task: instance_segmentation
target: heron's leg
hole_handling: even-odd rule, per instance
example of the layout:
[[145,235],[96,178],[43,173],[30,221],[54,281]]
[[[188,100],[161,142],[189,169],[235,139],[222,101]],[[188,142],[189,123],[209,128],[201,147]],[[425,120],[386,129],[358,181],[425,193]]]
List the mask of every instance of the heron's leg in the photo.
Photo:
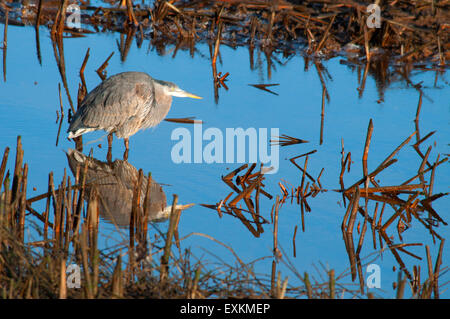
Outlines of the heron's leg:
[[128,157],[129,149],[129,140],[128,138],[124,138],[125,151],[123,157],[124,161],[127,161]]
[[84,151],[83,150],[83,145],[82,136],[81,136],[74,138],[74,139],[76,147],[76,150],[80,152]]
[[113,137],[113,133],[109,133],[107,138],[108,140],[108,148],[112,148]]
[[109,135],[108,133],[108,145],[107,160],[109,163],[112,162],[112,145],[113,137],[111,132]]

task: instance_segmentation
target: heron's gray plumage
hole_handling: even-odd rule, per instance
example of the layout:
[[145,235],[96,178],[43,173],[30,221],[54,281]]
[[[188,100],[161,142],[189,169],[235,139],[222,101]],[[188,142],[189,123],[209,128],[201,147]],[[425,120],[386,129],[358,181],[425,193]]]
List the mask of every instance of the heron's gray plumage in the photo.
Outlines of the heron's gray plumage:
[[[81,175],[83,172],[83,168],[87,162],[86,186],[85,199],[89,200],[92,187],[96,188],[98,193],[100,213],[102,217],[121,227],[129,225],[132,206],[133,190],[138,179],[139,174],[137,169],[126,161],[116,160],[111,163],[103,162],[85,155],[73,149],[69,149],[66,153],[71,170],[74,174],[79,166]],[[168,218],[166,206],[166,197],[162,188],[159,184],[152,180],[150,187],[149,198],[147,198],[147,202],[149,209],[149,221],[159,221]],[[146,197],[146,192],[148,181],[145,177],[142,182],[140,191],[141,205],[139,208],[142,213],[144,200]]]
[[154,79],[146,73],[140,72],[124,72],[112,76],[101,83],[86,96],[81,105],[73,117],[68,130],[70,139],[88,132],[96,130],[104,130],[110,133],[115,133],[118,138],[127,138],[142,129],[148,128],[157,125],[165,118],[171,107],[173,91],[182,92],[191,97],[195,96],[181,90],[173,83]]

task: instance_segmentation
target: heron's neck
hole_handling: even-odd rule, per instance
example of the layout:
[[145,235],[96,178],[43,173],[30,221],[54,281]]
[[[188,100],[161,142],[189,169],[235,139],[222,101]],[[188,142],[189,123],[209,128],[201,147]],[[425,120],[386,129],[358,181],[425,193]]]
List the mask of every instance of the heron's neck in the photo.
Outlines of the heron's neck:
[[165,94],[165,90],[163,86],[162,86],[156,82],[154,83],[155,89],[155,94],[156,102],[157,102],[159,106],[168,106],[168,110],[169,110],[172,102],[172,96],[167,94]]
[[169,111],[172,103],[172,96],[164,93],[165,92],[164,87],[159,84],[156,82],[154,83],[155,89],[155,97],[156,105],[155,109],[152,110],[153,115],[152,113],[153,120],[157,123],[158,123],[164,119]]

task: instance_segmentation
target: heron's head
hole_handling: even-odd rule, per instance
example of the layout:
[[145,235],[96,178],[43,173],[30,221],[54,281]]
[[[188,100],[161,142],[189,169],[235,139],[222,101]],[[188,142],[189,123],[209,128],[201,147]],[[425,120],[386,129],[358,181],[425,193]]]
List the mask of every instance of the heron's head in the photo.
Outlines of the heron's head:
[[164,90],[164,94],[177,97],[186,97],[198,99],[202,99],[202,97],[193,94],[185,91],[178,87],[175,83],[164,81],[159,81],[159,84],[161,84]]

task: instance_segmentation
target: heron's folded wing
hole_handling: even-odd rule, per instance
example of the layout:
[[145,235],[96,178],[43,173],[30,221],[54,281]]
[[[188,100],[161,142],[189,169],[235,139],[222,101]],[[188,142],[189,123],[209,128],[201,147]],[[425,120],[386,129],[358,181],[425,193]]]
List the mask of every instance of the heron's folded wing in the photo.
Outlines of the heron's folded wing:
[[130,79],[110,78],[103,82],[87,95],[73,121],[74,126],[71,123],[71,129],[81,127],[102,129],[113,128],[121,125],[132,117],[145,117],[154,105],[154,87],[152,82],[138,79]]

